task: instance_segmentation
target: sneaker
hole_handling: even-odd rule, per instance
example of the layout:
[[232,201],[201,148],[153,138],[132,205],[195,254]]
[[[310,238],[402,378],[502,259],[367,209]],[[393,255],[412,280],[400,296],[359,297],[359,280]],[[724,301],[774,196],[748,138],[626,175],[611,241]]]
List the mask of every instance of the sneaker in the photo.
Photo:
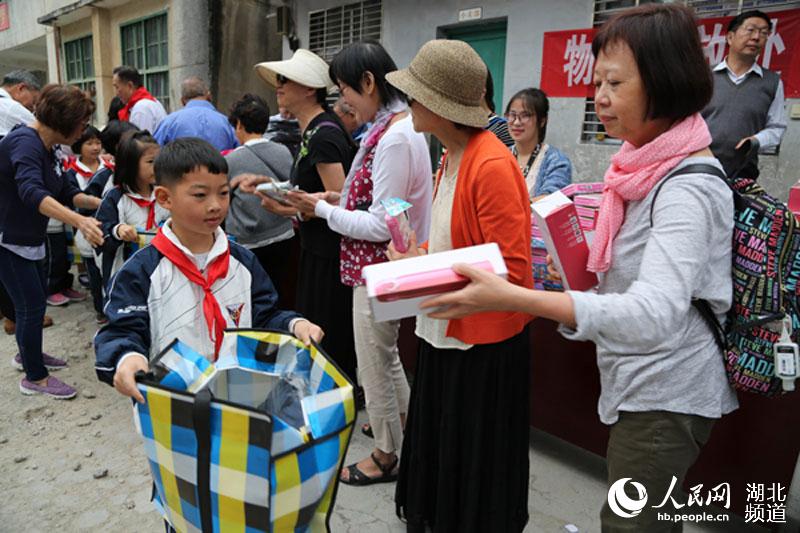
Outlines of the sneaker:
[[47,297],[47,304],[53,306],[62,306],[68,304],[70,300],[65,296],[61,293],[56,293]]
[[104,325],[108,323],[108,320],[106,316],[102,312],[98,312],[97,314],[96,312],[96,323],[99,325]]
[[71,302],[79,302],[83,301],[88,297],[85,293],[69,288],[62,291],[61,294],[67,298]]
[[43,394],[58,399],[70,399],[76,397],[77,391],[72,387],[54,377],[49,376],[43,386],[29,381],[25,378],[22,379],[19,385],[20,392],[25,395]]
[[88,274],[82,273],[84,274],[79,274],[78,279],[80,285],[85,288],[90,288],[90,283]]
[[[59,370],[67,367],[68,365],[66,361],[53,357],[43,352],[43,362],[45,367],[50,370]],[[12,359],[12,364],[17,370],[21,371],[25,370],[22,363],[21,355],[19,353]]]

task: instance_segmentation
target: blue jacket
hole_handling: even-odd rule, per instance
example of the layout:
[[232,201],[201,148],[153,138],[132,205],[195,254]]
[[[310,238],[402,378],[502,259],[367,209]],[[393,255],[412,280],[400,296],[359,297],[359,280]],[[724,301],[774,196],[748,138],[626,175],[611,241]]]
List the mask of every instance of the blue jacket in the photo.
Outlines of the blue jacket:
[[161,121],[153,135],[156,140],[163,146],[178,138],[189,137],[198,137],[207,141],[219,151],[236,148],[238,144],[234,131],[226,116],[218,112],[210,102],[203,100],[189,100],[183,109],[173,112]]
[[[213,355],[214,345],[207,328],[202,305],[204,294],[202,288],[187,280],[177,267],[153,246],[146,246],[134,254],[113,278],[104,311],[110,322],[95,335],[96,372],[100,380],[111,384],[118,364],[124,356],[143,356],[151,360],[177,338],[201,354],[209,358]],[[212,288],[229,328],[260,328],[289,331],[291,321],[299,317],[298,313],[276,309],[277,294],[270,279],[253,254],[240,245],[229,243],[222,230],[218,228],[215,243],[208,255],[208,263],[230,247],[230,261],[227,276],[214,282]],[[194,256],[182,246],[166,223],[163,228],[164,234],[189,257],[194,261]]]
[[36,131],[26,125],[17,125],[0,142],[0,232],[4,243],[22,246],[41,246],[45,241],[48,218],[39,212],[39,207],[44,198],[49,196],[66,206],[72,208],[74,196],[82,192],[65,178],[62,165],[54,150],[47,150]]
[[568,157],[563,152],[552,146],[548,145],[536,179],[534,194],[531,196],[538,196],[552,193],[568,185],[572,182],[572,166]]
[[[103,245],[95,249],[99,262],[104,288],[107,288],[113,274],[119,270],[132,251],[133,245],[124,242],[118,238],[117,227],[121,224],[126,224],[141,230],[145,228],[148,214],[148,210],[135,204],[125,193],[121,187],[114,187],[108,191],[104,197],[96,214],[96,218],[100,221],[104,239]],[[156,204],[155,211],[155,221],[156,227],[169,218],[169,211]]]

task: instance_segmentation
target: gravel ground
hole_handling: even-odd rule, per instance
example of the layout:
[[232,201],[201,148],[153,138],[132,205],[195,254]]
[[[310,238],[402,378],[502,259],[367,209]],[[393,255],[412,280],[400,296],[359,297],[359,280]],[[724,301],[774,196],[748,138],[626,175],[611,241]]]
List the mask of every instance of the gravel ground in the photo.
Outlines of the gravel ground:
[[[131,404],[95,377],[92,338],[97,328],[89,301],[47,310],[56,323],[44,331],[44,350],[49,354],[67,359],[70,367],[53,374],[79,390],[76,399],[65,401],[39,396],[23,396],[17,387],[22,376],[10,363],[17,350],[14,336],[0,335],[0,465],[0,532],[26,533],[60,531],[163,532],[162,520],[149,502],[152,484],[141,441],[134,428]],[[340,487],[331,526],[333,532],[405,532],[405,526],[394,515],[394,484],[383,484],[364,488]],[[348,464],[366,456],[371,442],[355,430],[348,455]],[[365,417],[361,411],[358,423]]]

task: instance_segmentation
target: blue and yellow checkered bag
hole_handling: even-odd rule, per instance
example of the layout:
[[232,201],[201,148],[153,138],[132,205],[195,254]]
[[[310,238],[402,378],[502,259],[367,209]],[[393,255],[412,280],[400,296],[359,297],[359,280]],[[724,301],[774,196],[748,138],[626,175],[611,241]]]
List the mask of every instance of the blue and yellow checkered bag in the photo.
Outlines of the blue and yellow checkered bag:
[[329,531],[328,521],[333,505],[340,470],[346,453],[356,416],[352,384],[318,346],[307,347],[288,334],[259,330],[227,330],[217,361],[213,364],[177,339],[151,362],[151,371],[136,378],[146,403],[135,405],[138,432],[142,435],[155,486],[153,499],[163,516],[179,532],[288,532]]

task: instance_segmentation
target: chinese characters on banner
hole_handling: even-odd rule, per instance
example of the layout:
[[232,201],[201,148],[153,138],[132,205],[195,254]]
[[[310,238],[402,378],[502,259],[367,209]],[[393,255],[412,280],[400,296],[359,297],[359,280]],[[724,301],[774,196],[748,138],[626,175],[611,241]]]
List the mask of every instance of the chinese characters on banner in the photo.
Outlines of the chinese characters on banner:
[[[550,97],[584,97],[593,95],[592,78],[594,66],[591,44],[595,29],[584,29],[549,32],[544,33],[541,88]],[[760,65],[781,74],[787,99],[800,97],[800,61],[791,61],[791,54],[800,49],[800,9],[768,13],[774,26],[759,60]],[[698,30],[706,57],[711,65],[716,65],[724,59],[726,52],[726,29],[731,17],[699,19]]]

